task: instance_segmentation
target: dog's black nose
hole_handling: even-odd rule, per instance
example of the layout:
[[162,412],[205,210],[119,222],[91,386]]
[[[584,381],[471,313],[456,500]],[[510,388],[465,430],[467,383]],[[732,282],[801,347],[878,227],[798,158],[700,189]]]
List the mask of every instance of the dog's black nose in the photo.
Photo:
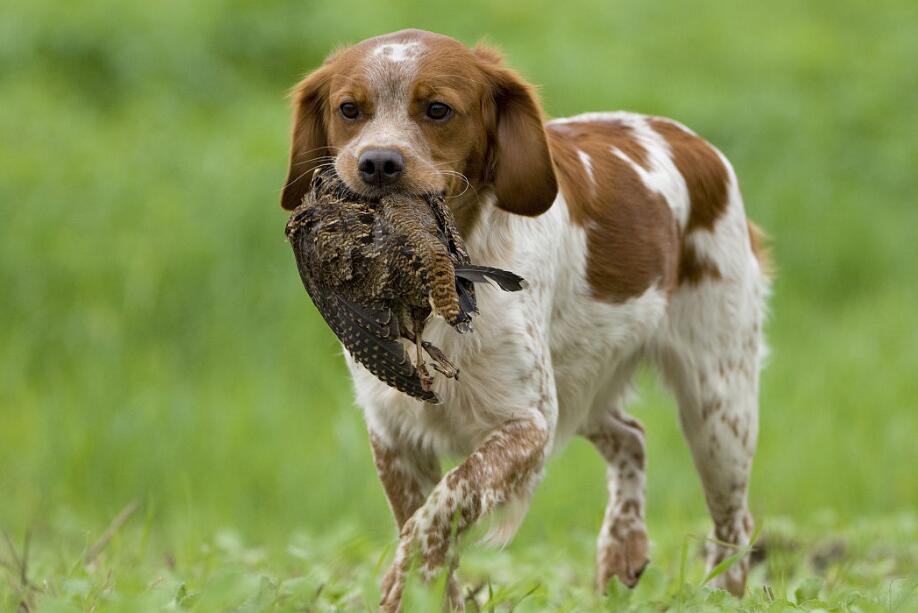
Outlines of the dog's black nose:
[[358,171],[363,181],[369,185],[378,186],[392,185],[400,178],[404,169],[404,158],[398,151],[391,149],[373,149],[362,152],[358,160]]

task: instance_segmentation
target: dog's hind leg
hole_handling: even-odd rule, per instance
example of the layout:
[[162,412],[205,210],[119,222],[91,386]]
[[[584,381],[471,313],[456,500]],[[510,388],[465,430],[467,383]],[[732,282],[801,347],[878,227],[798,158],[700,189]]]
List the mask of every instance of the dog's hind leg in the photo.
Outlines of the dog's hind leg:
[[617,576],[624,585],[631,587],[636,585],[641,574],[649,561],[649,543],[644,519],[645,491],[645,464],[644,429],[639,422],[620,410],[613,410],[596,419],[586,435],[607,463],[608,502],[597,543],[597,589],[601,592],[605,590],[611,577]]
[[[699,474],[714,527],[713,536],[708,545],[707,561],[709,570],[748,545],[753,532],[753,521],[748,509],[747,492],[757,434],[759,369],[763,351],[762,329],[764,284],[759,277],[751,276],[745,279],[713,279],[679,290],[673,297],[668,338],[659,355],[660,365],[678,400],[680,422]],[[749,557],[745,556],[713,580],[713,584],[739,596],[744,593]]]

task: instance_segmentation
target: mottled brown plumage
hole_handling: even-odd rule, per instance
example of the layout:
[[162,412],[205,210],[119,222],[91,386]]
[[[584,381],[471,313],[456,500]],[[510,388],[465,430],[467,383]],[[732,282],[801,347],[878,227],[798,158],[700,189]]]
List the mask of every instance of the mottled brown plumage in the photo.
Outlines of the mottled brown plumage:
[[[518,291],[526,285],[523,279],[513,273],[489,267],[472,265],[450,212],[441,196],[394,193],[372,201],[350,191],[331,168],[317,173],[301,205],[292,214],[285,228],[305,287],[320,313],[353,357],[385,383],[419,399],[437,403],[437,397],[430,389],[431,378],[425,367],[422,349],[433,359],[432,366],[447,377],[457,378],[458,372],[441,350],[422,339],[424,324],[432,314],[441,316],[460,333],[471,331],[471,316],[477,312],[473,283],[491,280],[506,291]],[[415,343],[417,353],[414,365],[401,338]]]

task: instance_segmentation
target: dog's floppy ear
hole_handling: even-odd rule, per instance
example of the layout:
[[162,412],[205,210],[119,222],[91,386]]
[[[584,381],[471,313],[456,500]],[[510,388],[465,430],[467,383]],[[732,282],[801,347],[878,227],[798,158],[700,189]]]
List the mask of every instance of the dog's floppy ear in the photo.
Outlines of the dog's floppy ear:
[[296,85],[292,91],[294,112],[293,116],[292,139],[288,175],[282,191],[281,204],[284,209],[292,210],[300,204],[310,184],[314,170],[320,164],[329,160],[324,156],[330,155],[327,139],[326,122],[326,111],[329,89],[330,71],[324,65],[309,75]]
[[530,216],[536,216],[546,211],[555,199],[558,189],[543,123],[542,110],[533,87],[513,71],[503,66],[500,53],[479,44],[473,51],[485,76],[487,89],[483,101],[483,112],[488,132],[489,146],[486,180],[493,185],[497,199],[497,206],[509,212]]

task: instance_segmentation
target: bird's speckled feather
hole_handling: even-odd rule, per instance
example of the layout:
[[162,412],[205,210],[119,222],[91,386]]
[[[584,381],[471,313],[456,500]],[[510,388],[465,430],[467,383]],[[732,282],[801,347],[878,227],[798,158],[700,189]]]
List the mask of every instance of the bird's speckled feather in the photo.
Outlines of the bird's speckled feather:
[[[472,264],[449,210],[441,196],[394,193],[372,201],[352,192],[330,168],[317,173],[301,205],[293,211],[286,227],[303,284],[320,313],[351,355],[379,379],[409,395],[428,402],[439,401],[429,387],[429,376],[421,358],[421,346],[434,360],[434,369],[454,378],[457,373],[440,350],[422,340],[424,322],[433,314],[439,315],[460,332],[471,331],[471,318],[477,311],[473,283],[491,280],[507,292],[523,289],[525,280],[510,272]],[[417,364],[413,363],[401,338],[418,344]]]

